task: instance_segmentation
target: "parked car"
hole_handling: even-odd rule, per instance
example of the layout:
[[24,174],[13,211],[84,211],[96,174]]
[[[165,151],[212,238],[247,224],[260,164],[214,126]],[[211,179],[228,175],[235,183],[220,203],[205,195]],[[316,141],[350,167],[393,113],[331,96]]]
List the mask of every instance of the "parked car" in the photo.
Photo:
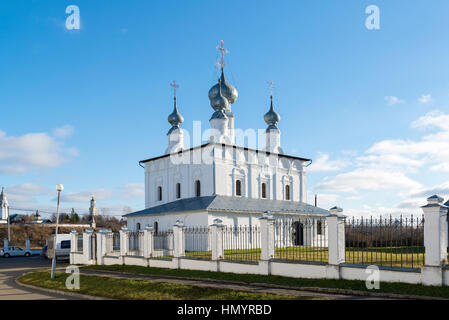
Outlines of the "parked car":
[[56,245],[54,245],[54,237],[50,238],[49,240],[48,247],[46,252],[46,256],[48,259],[52,259],[55,252],[56,252],[56,260],[70,260],[70,251],[71,245],[70,234],[58,234]]
[[33,253],[29,250],[24,249],[16,246],[11,246],[1,249],[0,254],[3,258],[7,258],[15,256],[29,257]]
[[46,259],[48,258],[47,253],[48,246],[47,248],[47,246],[43,246],[41,250],[40,255]]

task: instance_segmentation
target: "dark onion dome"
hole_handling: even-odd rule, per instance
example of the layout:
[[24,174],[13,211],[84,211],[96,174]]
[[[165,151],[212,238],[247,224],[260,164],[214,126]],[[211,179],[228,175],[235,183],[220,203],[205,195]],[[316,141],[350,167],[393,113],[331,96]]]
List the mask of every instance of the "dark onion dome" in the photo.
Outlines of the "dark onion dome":
[[[218,87],[218,94],[213,97],[210,102],[212,107],[215,111],[223,111],[229,108],[229,103],[228,99],[223,96],[222,92],[220,87]],[[221,80],[219,80],[219,83],[221,83]]]
[[264,115],[264,120],[268,125],[267,131],[268,130],[273,129],[277,129],[276,125],[280,120],[280,115],[275,111],[274,110],[273,105],[273,101],[272,96],[270,96],[271,102],[269,111]]
[[178,112],[176,98],[174,98],[174,107],[173,111],[168,117],[168,121],[172,126],[176,127],[180,125],[180,124],[184,122],[184,119],[182,115]]
[[215,119],[228,119],[228,118],[224,112],[223,110],[218,110],[214,112],[210,120]]
[[219,80],[219,83],[216,84],[210,89],[208,94],[211,101],[218,95],[219,90],[219,84],[221,81],[221,87],[222,95],[228,100],[230,104],[232,104],[237,100],[238,96],[238,92],[235,87],[226,81],[224,74],[223,67],[221,71],[221,76]]

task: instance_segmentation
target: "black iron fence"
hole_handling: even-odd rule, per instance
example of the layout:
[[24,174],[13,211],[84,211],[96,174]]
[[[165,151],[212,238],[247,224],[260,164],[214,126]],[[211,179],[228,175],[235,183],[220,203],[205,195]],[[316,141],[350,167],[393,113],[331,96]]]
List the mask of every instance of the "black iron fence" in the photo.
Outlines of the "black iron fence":
[[128,255],[137,256],[143,256],[143,252],[144,244],[143,246],[144,236],[144,232],[142,231],[137,231],[133,232],[129,232],[128,237],[129,244],[128,251]]
[[210,260],[212,256],[211,237],[211,233],[209,227],[189,227],[185,228],[184,232],[185,238],[185,256],[194,258],[199,259],[205,259]]
[[83,252],[83,234],[78,234],[77,237],[77,252]]
[[153,236],[154,242],[154,249],[157,250],[173,250],[173,231],[169,230],[171,231],[167,231],[154,233],[154,238]]
[[401,216],[396,218],[391,216],[387,217],[375,218],[346,219],[345,226],[346,254],[346,263],[397,267],[408,268],[420,268],[424,263],[424,215],[416,216],[412,215],[408,217]]
[[287,220],[275,220],[275,258],[280,260],[295,261],[320,262],[328,262],[328,239],[326,218],[313,217],[296,220],[289,219]]
[[223,229],[223,239],[224,259],[228,260],[246,262],[256,262],[260,260],[261,246],[261,238],[260,227],[256,226],[249,226],[242,225],[238,226],[225,226]]

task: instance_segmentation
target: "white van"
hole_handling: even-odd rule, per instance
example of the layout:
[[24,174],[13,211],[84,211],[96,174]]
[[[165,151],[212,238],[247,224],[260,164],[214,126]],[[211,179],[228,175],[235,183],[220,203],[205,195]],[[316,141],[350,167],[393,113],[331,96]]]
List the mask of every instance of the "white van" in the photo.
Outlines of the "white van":
[[[54,240],[55,236],[54,236],[50,238],[48,243],[47,254],[46,254],[48,259],[52,259],[53,257],[54,251],[56,251],[56,260],[70,260],[71,236],[70,234],[58,234],[57,237],[56,241]],[[56,243],[56,246],[54,246],[54,243]],[[56,250],[53,249],[56,247]]]

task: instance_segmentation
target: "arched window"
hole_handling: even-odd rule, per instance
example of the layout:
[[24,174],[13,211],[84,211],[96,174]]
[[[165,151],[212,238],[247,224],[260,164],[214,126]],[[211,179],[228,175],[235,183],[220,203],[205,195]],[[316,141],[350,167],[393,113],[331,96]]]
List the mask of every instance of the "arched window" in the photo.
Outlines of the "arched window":
[[162,201],[162,188],[160,185],[158,188],[158,201]]
[[195,183],[196,197],[200,197],[201,195],[201,185],[199,180],[196,180]]
[[154,222],[153,228],[154,234],[155,235],[159,234],[158,233],[158,222]]
[[182,184],[178,183],[176,185],[176,197],[177,199],[181,198],[181,185]]
[[291,186],[287,185],[285,187],[285,198],[286,200],[290,200],[290,187]]
[[262,183],[262,198],[267,198],[266,189],[266,183]]
[[142,224],[138,223],[136,225],[136,229],[138,232],[141,228],[141,225]]
[[237,196],[241,196],[242,194],[241,182],[240,180],[236,180],[236,194]]

